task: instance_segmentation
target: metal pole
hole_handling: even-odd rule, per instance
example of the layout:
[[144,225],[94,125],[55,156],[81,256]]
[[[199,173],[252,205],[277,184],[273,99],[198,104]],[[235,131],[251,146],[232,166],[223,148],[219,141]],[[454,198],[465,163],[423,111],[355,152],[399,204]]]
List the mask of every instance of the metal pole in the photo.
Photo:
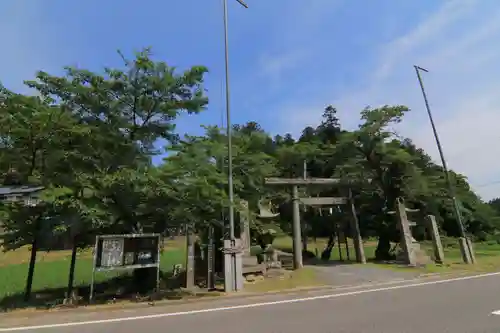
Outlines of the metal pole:
[[[464,228],[462,219],[454,189],[451,183],[447,166],[442,147],[439,138],[435,124],[433,120],[432,114],[427,97],[424,87],[423,81],[420,74],[420,71],[428,72],[428,70],[418,66],[414,65],[414,66],[420,86],[424,100],[426,108],[433,132],[440,156],[445,175],[445,180],[448,188],[449,194],[453,202],[454,210],[454,214],[458,224],[460,233],[462,237],[466,238],[465,228]],[[469,245],[467,245],[469,253],[470,251]]]
[[[226,116],[228,143],[228,176],[229,198],[229,218],[230,238],[233,242],[235,238],[234,207],[234,194],[233,179],[232,150],[232,133],[231,129],[232,125],[231,121],[230,102],[230,93],[229,70],[229,57],[228,34],[228,19],[227,0],[223,0],[223,9],[224,31],[225,66],[225,90]],[[241,5],[246,8],[249,6],[241,0],[235,0]]]
[[224,22],[225,62],[225,77],[226,117],[228,152],[228,176],[229,198],[229,227],[230,239],[233,240],[235,239],[234,225],[234,193],[232,173],[233,172],[232,157],[232,137],[230,111],[230,96],[229,73],[229,63],[228,40],[228,21],[227,0],[223,0],[223,12],[224,10],[223,18]]
[[[229,237],[231,241],[231,246],[235,247],[235,232],[234,209],[234,198],[233,175],[232,152],[232,128],[230,109],[230,95],[229,72],[229,58],[228,35],[228,19],[227,0],[223,0],[223,10],[224,32],[225,69],[225,87],[226,117],[228,153],[228,179],[229,211]],[[236,267],[236,256],[232,255],[231,265],[233,274],[235,273]],[[232,276],[233,283],[232,283],[234,291],[236,288],[236,277]],[[235,0],[241,5],[246,8],[249,7],[241,0]]]

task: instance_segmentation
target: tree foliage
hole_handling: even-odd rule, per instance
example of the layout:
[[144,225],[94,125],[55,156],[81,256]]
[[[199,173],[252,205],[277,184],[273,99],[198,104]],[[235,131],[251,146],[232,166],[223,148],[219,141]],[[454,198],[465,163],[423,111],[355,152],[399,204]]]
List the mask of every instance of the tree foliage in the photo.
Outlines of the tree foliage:
[[[203,136],[181,135],[175,131],[176,118],[182,114],[197,114],[206,108],[208,101],[203,85],[206,68],[198,65],[181,72],[163,62],[153,60],[150,50],[145,49],[130,60],[120,53],[123,63],[122,68],[106,68],[97,72],[68,66],[61,77],[40,71],[34,79],[25,83],[37,93],[33,95],[18,94],[2,87],[0,93],[0,170],[8,177],[8,170],[17,169],[18,183],[45,186],[41,205],[34,207],[2,203],[2,223],[7,232],[5,250],[31,243],[36,230],[34,221],[39,221],[47,235],[147,232],[163,232],[169,228],[187,224],[200,230],[209,225],[222,226],[228,209],[228,180],[227,139],[224,129],[207,125]],[[421,209],[421,215],[434,214],[444,234],[454,236],[458,233],[452,205],[445,187],[443,169],[409,139],[400,136],[391,128],[402,120],[409,109],[401,105],[361,109],[359,127],[352,131],[343,128],[333,105],[324,109],[322,122],[317,127],[305,127],[297,139],[288,133],[271,136],[258,123],[250,121],[233,127],[233,166],[236,209],[240,209],[240,199],[249,202],[252,212],[256,214],[259,201],[264,197],[278,206],[282,214],[278,223],[285,231],[290,229],[291,212],[288,189],[266,187],[264,182],[265,177],[303,177],[305,160],[309,177],[339,177],[357,182],[350,187],[356,199],[363,236],[377,236],[383,244],[399,239],[394,220],[387,212],[393,210],[396,198],[404,197],[408,205]],[[464,176],[451,172],[467,231],[479,239],[486,239],[496,234],[500,227],[500,200],[485,203],[470,188]],[[317,210],[309,210],[303,218],[313,236],[329,236],[333,231],[328,216]],[[301,188],[302,194],[331,196],[346,195],[346,188]],[[162,163],[153,166],[151,158],[163,153],[168,152]],[[79,239],[83,247],[90,242],[91,236]],[[347,216],[338,211],[337,219],[342,222]]]

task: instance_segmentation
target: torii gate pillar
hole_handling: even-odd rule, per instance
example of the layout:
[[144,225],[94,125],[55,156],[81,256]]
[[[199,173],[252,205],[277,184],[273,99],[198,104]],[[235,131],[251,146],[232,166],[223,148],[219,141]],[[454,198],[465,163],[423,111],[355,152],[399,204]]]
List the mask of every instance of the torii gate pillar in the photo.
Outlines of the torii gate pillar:
[[353,224],[353,231],[357,234],[354,238],[357,261],[361,263],[366,263],[361,237],[359,233],[359,227],[351,193],[348,198],[299,198],[298,187],[301,185],[306,186],[313,185],[328,186],[333,186],[341,184],[343,180],[336,178],[268,178],[264,180],[266,185],[273,185],[292,186],[293,224],[292,226],[294,269],[298,269],[303,267],[302,252],[302,241],[300,219],[300,203],[308,205],[333,205],[350,203],[353,216],[352,224]]

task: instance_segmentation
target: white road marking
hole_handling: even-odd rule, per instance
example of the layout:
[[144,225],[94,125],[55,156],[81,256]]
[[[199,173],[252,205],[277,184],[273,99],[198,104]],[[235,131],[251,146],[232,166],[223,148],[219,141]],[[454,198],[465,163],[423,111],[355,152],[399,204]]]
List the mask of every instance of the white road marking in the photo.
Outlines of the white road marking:
[[496,310],[498,311],[494,311],[493,310],[492,315],[500,315],[500,310]]
[[[489,273],[462,277],[431,281],[408,284],[353,291],[341,293],[323,295],[275,301],[254,303],[239,305],[178,312],[147,315],[98,320],[62,323],[20,327],[0,328],[0,332],[26,331],[31,330],[36,330],[54,328],[61,328],[88,325],[116,323],[120,322],[142,320],[190,315],[217,312],[227,311],[260,307],[295,303],[318,300],[329,299],[378,292],[395,290],[416,287],[441,284],[482,278],[500,275],[500,272]],[[500,310],[493,313],[500,315]]]

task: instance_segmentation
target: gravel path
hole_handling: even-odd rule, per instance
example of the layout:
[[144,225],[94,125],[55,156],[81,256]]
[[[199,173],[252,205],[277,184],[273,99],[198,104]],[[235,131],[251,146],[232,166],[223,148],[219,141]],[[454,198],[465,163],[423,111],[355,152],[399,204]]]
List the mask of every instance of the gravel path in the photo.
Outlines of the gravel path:
[[320,279],[322,279],[325,283],[336,286],[355,285],[377,282],[387,282],[399,280],[408,280],[416,278],[419,276],[419,272],[401,271],[397,271],[375,267],[371,265],[338,264],[324,265],[319,264],[317,265],[308,265],[308,267],[312,267],[317,270]]

